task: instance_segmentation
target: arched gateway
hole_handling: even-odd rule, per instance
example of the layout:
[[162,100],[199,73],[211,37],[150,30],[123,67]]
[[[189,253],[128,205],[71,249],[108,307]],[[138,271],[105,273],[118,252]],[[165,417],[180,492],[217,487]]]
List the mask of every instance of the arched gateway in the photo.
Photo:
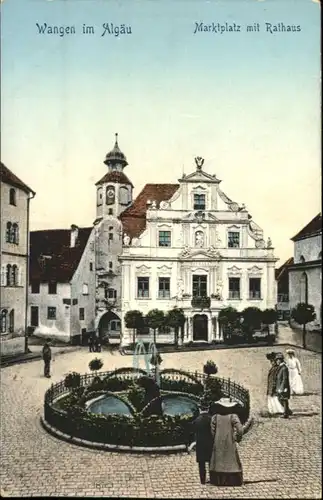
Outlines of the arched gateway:
[[98,333],[100,338],[102,339],[105,337],[120,339],[121,327],[121,322],[119,317],[112,311],[108,311],[102,315],[99,321],[98,326]]
[[208,319],[207,315],[203,314],[195,314],[193,318],[193,340],[196,341],[208,341]]

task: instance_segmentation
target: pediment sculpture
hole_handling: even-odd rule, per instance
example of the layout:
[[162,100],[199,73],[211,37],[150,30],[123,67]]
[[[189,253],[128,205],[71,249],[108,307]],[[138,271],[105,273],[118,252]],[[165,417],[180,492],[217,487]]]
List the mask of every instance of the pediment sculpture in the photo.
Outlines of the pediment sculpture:
[[192,251],[190,247],[187,244],[182,251],[180,255],[180,257],[188,257],[190,256]]

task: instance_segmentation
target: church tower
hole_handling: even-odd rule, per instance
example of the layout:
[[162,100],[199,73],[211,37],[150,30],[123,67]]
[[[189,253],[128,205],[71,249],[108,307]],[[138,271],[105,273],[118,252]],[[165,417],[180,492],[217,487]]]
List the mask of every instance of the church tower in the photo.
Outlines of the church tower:
[[106,156],[104,163],[108,168],[108,172],[96,184],[96,219],[94,223],[96,231],[95,259],[96,265],[96,314],[95,327],[97,335],[102,339],[106,337],[119,339],[121,324],[120,318],[121,294],[121,270],[118,259],[122,251],[122,225],[119,216],[132,202],[133,185],[124,173],[124,169],[128,164],[126,157],[121,151],[118,144],[118,135],[117,133],[114,147]]
[[96,183],[97,189],[97,218],[105,218],[108,216],[118,217],[132,202],[132,197],[133,185],[123,171],[128,164],[126,157],[121,151],[118,144],[118,134],[115,134],[116,138],[114,147],[106,156],[104,162],[108,168],[108,172]]

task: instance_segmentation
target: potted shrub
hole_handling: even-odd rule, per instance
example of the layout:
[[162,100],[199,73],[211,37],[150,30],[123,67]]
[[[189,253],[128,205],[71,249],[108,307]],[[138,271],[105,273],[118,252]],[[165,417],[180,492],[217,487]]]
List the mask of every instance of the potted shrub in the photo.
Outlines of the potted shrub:
[[90,361],[88,366],[91,371],[95,372],[96,377],[97,375],[97,371],[101,369],[103,367],[103,363],[101,359],[97,358],[94,358],[94,359]]
[[213,361],[209,360],[204,364],[203,369],[204,372],[207,376],[214,375],[218,372],[218,369],[216,365]]

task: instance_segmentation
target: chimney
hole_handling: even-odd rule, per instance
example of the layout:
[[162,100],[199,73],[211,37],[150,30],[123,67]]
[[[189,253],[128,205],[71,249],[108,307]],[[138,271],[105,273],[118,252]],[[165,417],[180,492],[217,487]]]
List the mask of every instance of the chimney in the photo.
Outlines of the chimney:
[[76,244],[78,236],[79,229],[77,225],[72,224],[71,226],[70,241],[70,247],[72,248],[76,246]]

